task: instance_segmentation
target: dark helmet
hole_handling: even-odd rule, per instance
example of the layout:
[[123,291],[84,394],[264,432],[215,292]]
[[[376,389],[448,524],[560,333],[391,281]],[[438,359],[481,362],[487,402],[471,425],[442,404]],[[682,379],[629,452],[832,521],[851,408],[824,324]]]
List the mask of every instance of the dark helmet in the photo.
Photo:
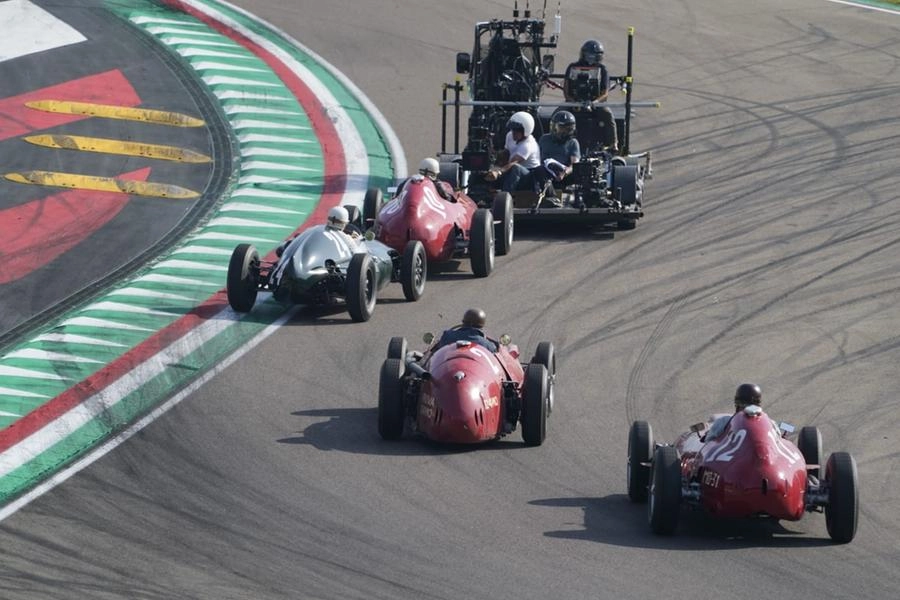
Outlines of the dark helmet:
[[561,141],[571,138],[575,135],[576,127],[576,121],[575,117],[571,112],[562,110],[555,113],[551,118],[550,127],[551,131],[555,138]]
[[761,406],[762,393],[761,389],[758,385],[751,383],[742,383],[737,387],[734,398],[735,410],[738,411],[749,405]]
[[486,314],[484,310],[475,308],[471,308],[465,311],[462,321],[462,324],[469,327],[484,328],[486,323]]
[[589,65],[598,65],[602,62],[604,55],[604,47],[598,40],[587,40],[582,44],[580,51],[580,57],[581,61]]

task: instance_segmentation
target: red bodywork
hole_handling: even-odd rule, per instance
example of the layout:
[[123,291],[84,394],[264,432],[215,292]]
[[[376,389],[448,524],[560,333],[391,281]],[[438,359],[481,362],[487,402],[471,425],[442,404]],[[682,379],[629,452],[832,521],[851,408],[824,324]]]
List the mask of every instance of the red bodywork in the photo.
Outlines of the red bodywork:
[[[449,260],[460,253],[466,246],[473,216],[477,208],[473,200],[461,192],[454,192],[449,185],[443,182],[436,183],[429,178],[414,176],[407,180],[399,193],[382,207],[375,221],[375,238],[400,252],[404,250],[406,243],[411,240],[422,241],[428,261],[440,262]],[[439,194],[436,185],[442,185],[448,197],[454,198],[455,202],[448,201]]]
[[506,412],[503,383],[509,381],[516,383],[517,394],[521,395],[524,372],[519,360],[516,346],[499,346],[497,353],[492,353],[481,345],[460,342],[442,347],[426,358],[425,367],[431,375],[421,386],[416,417],[417,429],[433,441],[468,444],[497,439],[510,431],[505,428]]
[[805,511],[807,486],[807,466],[802,454],[794,444],[783,437],[773,421],[762,411],[755,415],[739,412],[733,415],[722,433],[714,439],[702,441],[702,435],[708,434],[709,428],[681,435],[675,445],[681,457],[682,477],[685,482],[697,482],[700,488],[699,501],[702,508],[712,515],[722,517],[744,517],[762,515],[788,520],[799,520]]

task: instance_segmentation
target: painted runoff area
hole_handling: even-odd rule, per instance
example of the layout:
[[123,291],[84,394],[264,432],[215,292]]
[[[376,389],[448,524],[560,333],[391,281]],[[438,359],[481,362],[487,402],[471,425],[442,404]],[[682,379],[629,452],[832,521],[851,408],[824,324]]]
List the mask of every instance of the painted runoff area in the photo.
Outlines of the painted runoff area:
[[182,57],[220,105],[239,158],[233,166],[233,180],[214,215],[176,247],[127,281],[0,355],[0,519],[4,518],[118,445],[274,331],[292,312],[270,299],[260,300],[249,319],[230,310],[222,286],[234,245],[248,241],[266,252],[307,223],[320,221],[328,207],[338,204],[358,204],[369,186],[384,187],[406,171],[402,149],[381,115],[352,83],[303,45],[239,8],[217,0],[170,0],[165,8],[149,2],[109,3],[110,8]]

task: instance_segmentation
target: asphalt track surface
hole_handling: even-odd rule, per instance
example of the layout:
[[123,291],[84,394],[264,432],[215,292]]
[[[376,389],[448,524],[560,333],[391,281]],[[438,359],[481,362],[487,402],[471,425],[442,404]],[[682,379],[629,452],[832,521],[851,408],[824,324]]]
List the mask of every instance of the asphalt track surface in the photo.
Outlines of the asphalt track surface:
[[[366,325],[351,324],[342,313],[306,312],[116,451],[0,524],[1,589],[7,598],[526,598],[647,597],[742,598],[789,594],[825,598],[891,598],[900,585],[897,449],[900,341],[897,335],[900,214],[897,210],[900,24],[896,17],[816,0],[757,2],[635,2],[598,9],[594,2],[565,2],[562,56],[573,55],[583,39],[602,34],[611,71],[621,70],[626,26],[636,26],[638,97],[663,101],[662,110],[641,113],[631,146],[654,149],[656,178],[647,185],[646,218],[631,232],[520,231],[511,252],[487,281],[472,281],[467,268],[434,278],[420,303],[408,305],[392,290]],[[850,450],[860,466],[861,506],[859,533],[849,546],[830,543],[821,514],[793,523],[722,524],[687,515],[672,538],[649,534],[642,509],[629,503],[624,490],[627,427],[634,418],[650,419],[658,439],[670,439],[690,424],[727,407],[734,385],[748,379],[762,384],[767,408],[777,419],[820,427],[827,451]],[[545,338],[557,344],[560,365],[556,404],[544,446],[524,449],[517,436],[475,450],[447,449],[415,441],[384,444],[375,429],[376,377],[390,335],[413,339],[454,322],[465,307],[476,303],[486,308],[493,332],[510,332],[526,354]],[[238,3],[288,31],[347,74],[380,107],[404,144],[410,163],[437,150],[438,84],[452,77],[454,52],[469,49],[473,21],[510,14],[503,5],[479,2],[435,3],[337,0],[312,9],[277,0]]]
[[[230,146],[216,107],[179,62],[156,43],[135,33],[135,29],[102,7],[101,0],[82,0],[76,3],[40,2],[34,3],[82,32],[89,41],[0,62],[4,99],[31,93],[42,99],[78,99],[93,96],[97,104],[133,106],[174,112],[205,120],[205,127],[179,128],[152,123],[94,117],[16,131],[17,135],[3,135],[7,129],[0,130],[0,153],[3,157],[3,174],[36,170],[104,177],[139,173],[147,181],[177,185],[199,193],[199,198],[181,199],[113,194],[111,199],[94,191],[20,184],[0,177],[0,218],[11,221],[22,216],[9,214],[19,208],[31,221],[27,231],[4,224],[2,231],[7,237],[0,246],[3,262],[0,272],[0,348],[109,286],[110,282],[145,264],[189,230],[206,212],[224,187],[229,171],[216,170],[211,163],[191,164],[147,158],[40,147],[23,141],[27,134],[87,136],[148,144],[172,144],[214,157],[218,166],[230,163]],[[48,122],[57,117],[33,111],[27,117]],[[67,95],[59,96],[59,85],[69,90]]]

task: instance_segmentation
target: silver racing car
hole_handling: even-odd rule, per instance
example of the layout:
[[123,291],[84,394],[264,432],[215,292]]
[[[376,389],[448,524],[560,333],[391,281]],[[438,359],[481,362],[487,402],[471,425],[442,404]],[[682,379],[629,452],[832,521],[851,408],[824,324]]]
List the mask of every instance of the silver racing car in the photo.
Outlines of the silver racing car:
[[309,305],[331,305],[343,300],[353,321],[368,321],[374,311],[378,291],[391,282],[401,281],[405,298],[410,301],[417,301],[423,294],[426,280],[427,260],[423,245],[418,241],[409,241],[401,253],[380,242],[350,235],[330,225],[317,225],[309,228],[276,249],[277,260],[273,262],[262,261],[256,248],[249,244],[240,244],[234,249],[229,263],[226,288],[229,304],[236,312],[250,312],[255,302],[259,290],[270,291],[277,301]]

